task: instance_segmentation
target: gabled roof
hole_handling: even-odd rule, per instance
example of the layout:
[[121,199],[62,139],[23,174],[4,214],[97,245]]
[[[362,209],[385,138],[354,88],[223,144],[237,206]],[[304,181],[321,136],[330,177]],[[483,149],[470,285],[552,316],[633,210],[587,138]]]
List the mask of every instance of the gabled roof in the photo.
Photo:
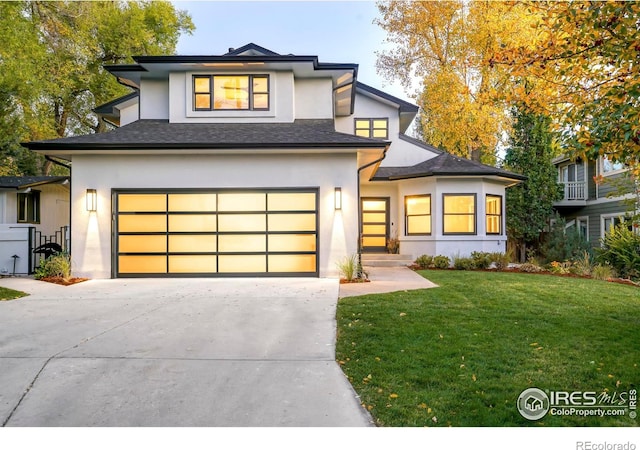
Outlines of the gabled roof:
[[207,71],[232,67],[239,69],[254,69],[258,63],[261,70],[270,71],[277,71],[288,70],[293,71],[296,77],[309,78],[331,78],[333,82],[335,112],[337,116],[345,116],[353,113],[355,93],[355,82],[357,78],[358,64],[342,63],[326,63],[320,62],[317,56],[282,55],[252,43],[221,55],[205,55],[133,56],[134,64],[112,65],[105,65],[104,68],[116,77],[120,83],[138,90],[143,78],[163,78],[168,79],[170,72]]
[[40,185],[51,184],[65,184],[69,182],[69,176],[0,176],[0,188],[19,189],[23,189]]
[[402,133],[407,129],[415,117],[419,110],[418,106],[408,102],[358,81],[356,84],[356,91],[361,93],[366,96],[375,97],[393,105],[398,107],[400,122],[400,129]]
[[486,165],[473,161],[455,156],[446,152],[442,152],[438,156],[413,166],[399,167],[380,167],[372,179],[374,181],[388,181],[437,176],[492,176],[517,181],[527,180],[526,176],[507,171],[502,169]]
[[192,149],[237,149],[332,148],[373,148],[382,149],[388,146],[388,142],[377,139],[370,139],[335,131],[333,119],[307,119],[286,123],[171,123],[167,120],[139,120],[109,132],[24,143],[22,145],[33,150],[43,151],[52,150],[113,150],[168,149],[185,150]]
[[281,56],[277,53],[253,43],[250,43],[236,49],[230,48],[228,53],[225,54],[225,56],[237,56],[241,55],[250,56]]

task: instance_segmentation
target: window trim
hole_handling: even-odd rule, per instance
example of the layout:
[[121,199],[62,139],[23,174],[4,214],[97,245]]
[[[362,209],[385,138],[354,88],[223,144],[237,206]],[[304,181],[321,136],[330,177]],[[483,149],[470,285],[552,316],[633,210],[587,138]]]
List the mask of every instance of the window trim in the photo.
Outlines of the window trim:
[[[620,218],[620,223],[624,223],[630,218],[628,212],[622,212],[606,213],[600,215],[600,235],[601,239],[604,239],[606,234],[605,225],[605,220],[613,218]],[[615,227],[615,222],[614,225]]]
[[[486,194],[485,199],[485,235],[502,235],[504,228],[503,220],[504,216],[504,205],[503,196],[495,194]],[[496,198],[500,199],[500,210],[499,214],[489,214],[487,210],[487,204],[489,198]],[[499,217],[499,228],[498,232],[489,232],[487,225],[487,220],[490,216],[493,217]]]
[[[32,190],[28,192],[19,192],[17,195],[17,203],[16,207],[17,223],[40,224],[41,222],[41,192],[37,190]],[[21,206],[24,202],[24,217],[21,217]]]
[[[404,195],[404,201],[405,231],[405,236],[431,236],[433,232],[433,226],[432,213],[433,209],[432,194],[416,194],[414,195]],[[423,197],[429,197],[429,214],[417,214],[409,215],[407,205],[408,199],[413,198],[419,198]],[[429,217],[429,228],[431,231],[427,233],[409,233],[409,217]]]
[[[604,160],[607,158],[604,156],[600,156],[598,159],[598,165],[599,173],[604,177],[606,177],[616,175],[625,172],[629,170],[628,166],[627,166],[623,162],[623,166],[621,169],[617,169],[609,171],[605,171],[604,168]],[[615,164],[612,161],[611,164]]]
[[[442,235],[477,235],[477,193],[442,193]],[[449,215],[458,216],[469,216],[469,213],[461,214],[463,213],[445,213],[445,201],[447,197],[460,197],[462,196],[469,197],[469,196],[473,197],[474,201],[474,209],[473,216],[474,220],[473,222],[474,228],[472,232],[447,232],[445,229],[445,217]]]
[[[354,118],[354,135],[357,135],[357,130],[365,130],[365,128],[358,128],[357,125],[358,121],[368,121],[369,125],[368,126],[368,131],[369,133],[368,138],[377,139],[389,139],[389,118],[383,117],[378,118]],[[374,121],[385,121],[386,124],[385,129],[385,137],[374,137],[373,134],[374,130],[379,130],[382,128],[373,128]]]
[[[589,241],[589,216],[579,216],[575,218],[576,222],[577,223],[575,223],[578,234],[582,236],[586,241]],[[586,222],[586,233],[583,237],[580,231],[580,222]]]
[[[216,112],[221,111],[225,112],[234,111],[255,111],[262,112],[271,110],[271,79],[270,74],[265,73],[255,74],[219,74],[192,74],[191,89],[192,104],[190,109],[194,112]],[[215,77],[248,77],[248,108],[215,108],[214,87],[214,81]],[[209,79],[209,92],[210,104],[209,108],[196,108],[196,95],[201,94],[207,94],[206,92],[196,92],[196,79]],[[266,78],[267,82],[267,92],[255,92],[253,86],[253,82],[255,78]],[[267,94],[267,108],[256,108],[254,105],[254,94]]]

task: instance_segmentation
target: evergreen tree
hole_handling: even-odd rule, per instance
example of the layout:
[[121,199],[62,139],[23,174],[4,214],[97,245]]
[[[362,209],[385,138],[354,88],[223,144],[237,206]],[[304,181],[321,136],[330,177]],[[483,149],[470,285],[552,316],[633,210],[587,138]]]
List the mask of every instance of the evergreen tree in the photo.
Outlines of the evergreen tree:
[[514,123],[505,158],[505,169],[526,175],[529,179],[507,189],[506,196],[507,234],[516,242],[521,262],[525,260],[528,248],[537,242],[549,218],[553,213],[553,203],[561,199],[563,195],[561,187],[557,182],[557,170],[552,162],[554,155],[554,139],[551,131],[549,118],[517,108],[512,111]]

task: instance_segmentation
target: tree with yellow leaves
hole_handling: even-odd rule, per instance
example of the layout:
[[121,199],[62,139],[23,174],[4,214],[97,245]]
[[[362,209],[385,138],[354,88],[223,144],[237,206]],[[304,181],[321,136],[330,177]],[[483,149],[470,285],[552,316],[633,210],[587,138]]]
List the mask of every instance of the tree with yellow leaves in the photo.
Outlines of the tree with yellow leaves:
[[513,78],[528,80],[529,86],[506,91],[504,97],[508,102],[520,102],[535,111],[550,115],[561,132],[565,149],[575,156],[585,156],[592,159],[606,154],[609,160],[623,162],[637,169],[640,155],[640,3],[632,1],[597,1],[535,2],[522,2],[531,15],[540,18],[532,27],[534,34],[530,41],[523,43],[509,42],[497,49],[489,61],[491,66],[506,69]]
[[410,2],[394,0],[377,4],[382,17],[376,21],[388,34],[387,40],[396,45],[393,50],[383,52],[378,55],[378,70],[389,79],[399,79],[407,89],[416,77],[422,85],[415,98],[422,110],[420,126],[424,139],[457,155],[487,162],[492,160],[500,139],[509,126],[510,117],[496,92],[504,89],[510,81],[505,67],[487,64],[489,60],[505,42],[524,42],[533,29],[528,25],[534,22],[534,18],[526,15],[526,9],[520,3],[484,1],[420,1]]

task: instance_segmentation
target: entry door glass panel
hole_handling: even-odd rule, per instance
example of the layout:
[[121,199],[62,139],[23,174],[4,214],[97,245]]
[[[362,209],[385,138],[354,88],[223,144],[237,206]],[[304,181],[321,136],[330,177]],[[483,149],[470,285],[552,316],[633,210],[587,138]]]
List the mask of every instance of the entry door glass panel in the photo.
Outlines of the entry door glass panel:
[[317,189],[267,190],[245,191],[221,190],[201,190],[173,192],[115,192],[114,197],[115,222],[114,231],[116,276],[148,276],[232,274],[258,275],[263,274],[284,274],[317,275],[318,222],[317,203]]
[[389,235],[389,198],[361,198],[362,216],[362,249],[366,252],[386,252],[386,246]]

